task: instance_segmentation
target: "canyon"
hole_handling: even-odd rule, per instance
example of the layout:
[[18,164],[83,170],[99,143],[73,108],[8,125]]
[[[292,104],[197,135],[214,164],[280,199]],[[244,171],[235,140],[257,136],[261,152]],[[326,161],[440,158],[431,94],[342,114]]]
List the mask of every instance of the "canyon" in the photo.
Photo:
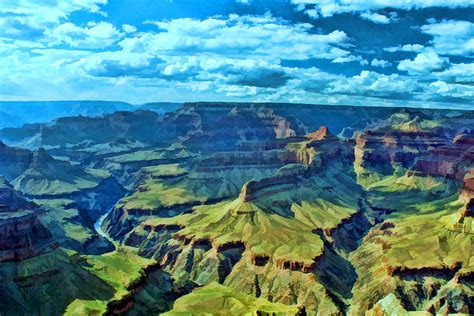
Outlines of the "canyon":
[[389,315],[474,314],[474,111],[265,103],[188,102],[160,112],[150,105],[135,109],[118,103],[117,111],[95,113],[90,116],[56,117],[48,123],[36,122],[0,128],[0,315],[130,315],[187,313],[281,315]]

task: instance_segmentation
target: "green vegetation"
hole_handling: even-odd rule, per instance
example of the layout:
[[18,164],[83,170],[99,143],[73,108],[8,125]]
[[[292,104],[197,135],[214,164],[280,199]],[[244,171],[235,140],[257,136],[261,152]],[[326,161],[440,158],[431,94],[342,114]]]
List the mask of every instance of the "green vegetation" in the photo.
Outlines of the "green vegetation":
[[82,244],[91,238],[95,233],[83,223],[77,220],[81,215],[74,200],[66,199],[35,199],[34,202],[42,207],[46,212],[45,214],[41,214],[40,218],[43,223],[48,226],[54,237],[59,240],[70,239],[76,243],[78,242]]
[[[356,213],[356,209],[354,208],[336,204],[330,201],[319,198],[312,202],[305,201],[300,204],[294,203],[291,208],[295,215],[295,219],[309,224],[313,227],[324,228],[333,228],[340,224],[343,219],[347,218],[351,215]],[[316,212],[315,210],[320,210]]]
[[59,167],[48,170],[43,170],[29,169],[11,183],[16,189],[25,192],[30,195],[40,196],[43,195],[60,195],[69,194],[96,187],[100,181],[111,175],[103,170],[89,170],[85,171],[79,170],[72,171],[68,168],[64,169]]
[[171,186],[153,179],[148,179],[142,186],[144,191],[136,191],[133,195],[124,198],[120,201],[118,206],[127,209],[133,209],[148,210],[152,211],[164,207],[195,202],[202,202],[206,200],[206,196],[196,196],[185,187],[181,186]]
[[407,131],[419,131],[431,129],[441,126],[440,122],[435,120],[433,120],[423,119],[417,116],[411,120],[392,125],[391,126],[392,130]]
[[108,284],[85,269],[78,255],[73,252],[59,249],[58,250],[41,255],[16,263],[1,263],[0,268],[0,287],[2,294],[2,311],[9,315],[58,315],[60,311],[64,311],[70,303],[77,299],[107,301],[113,298],[113,289]]
[[296,187],[284,188],[277,192],[273,188],[270,195],[265,193],[265,188],[261,189],[263,196],[251,201],[245,201],[240,197],[236,199],[211,205],[194,206],[192,214],[185,214],[170,218],[153,218],[145,221],[145,225],[157,226],[162,225],[178,225],[183,228],[176,234],[190,239],[210,241],[215,248],[231,243],[243,243],[248,251],[257,256],[269,257],[277,263],[286,262],[299,263],[306,267],[312,266],[323,250],[323,243],[320,237],[313,232],[317,228],[330,229],[340,224],[342,220],[350,217],[357,212],[357,196],[346,194],[350,192],[358,192],[360,188],[350,176],[335,178],[329,176],[334,171],[330,168],[326,168],[323,175],[315,175]]
[[65,236],[83,243],[90,238],[93,234],[93,232],[82,225],[78,223],[73,223],[69,222],[69,223],[66,222],[63,227],[65,232]]
[[436,190],[438,187],[441,191],[445,185],[443,180],[428,176],[424,177],[413,175],[409,175],[408,173],[404,173],[404,174],[400,176],[396,174],[380,178],[380,180],[371,183],[366,185],[366,189],[370,191],[388,192],[392,192],[408,190],[419,190],[423,191],[432,190]]
[[191,153],[184,149],[177,150],[157,149],[153,149],[149,150],[143,150],[135,151],[132,153],[123,154],[107,159],[114,162],[122,163],[139,162],[147,161],[178,158],[183,158],[190,157]]
[[[0,244],[6,244],[0,255],[0,315],[100,315],[117,312],[132,315],[155,315],[169,310],[168,315],[294,315],[305,312],[310,315],[426,315],[426,310],[442,314],[472,312],[474,260],[473,251],[474,224],[470,202],[474,182],[463,175],[472,168],[470,130],[474,117],[471,113],[451,112],[453,121],[442,111],[431,114],[426,110],[376,108],[360,116],[363,108],[332,108],[338,113],[360,118],[341,122],[339,117],[326,118],[322,107],[307,107],[302,115],[289,115],[292,108],[255,104],[240,108],[234,105],[183,105],[183,110],[158,117],[119,112],[115,118],[68,118],[63,125],[33,125],[21,132],[23,144],[39,146],[47,139],[47,149],[32,151],[2,147],[2,169],[15,188],[34,199],[35,205],[10,201],[20,198],[0,176],[0,219],[9,219],[34,211],[36,216],[25,216],[24,222],[0,220],[0,233],[13,231],[22,243],[0,234]],[[356,139],[341,140],[328,132],[333,128],[345,136],[356,132]],[[21,247],[13,260],[9,247]],[[317,129],[325,119],[330,126]]]
[[[407,296],[406,300],[414,302],[417,309],[425,310],[441,298],[457,294],[472,295],[474,290],[462,285],[453,287],[451,278],[461,273],[472,273],[474,269],[472,257],[474,252],[474,235],[467,229],[453,229],[455,220],[464,204],[459,199],[459,186],[453,181],[441,178],[409,176],[405,175],[397,176],[393,175],[372,183],[368,186],[369,200],[374,206],[397,211],[387,216],[385,222],[374,227],[361,245],[351,256],[351,261],[355,265],[359,278],[354,286],[351,310],[355,314],[367,309],[369,302],[381,300],[376,309],[383,310],[388,314],[400,308],[390,293],[403,291]],[[413,275],[424,269],[432,269],[439,272],[439,276],[426,276],[422,281],[420,290],[428,297],[432,287],[441,287],[443,291],[439,291],[435,298],[423,300],[416,296],[414,289],[416,283],[407,281],[391,276],[398,271],[412,271]],[[472,222],[467,219],[466,224],[470,226]]]
[[458,232],[462,232],[468,234],[474,234],[474,219],[471,217],[465,217],[459,212],[455,212],[457,213],[450,214],[442,217],[440,220],[445,226],[447,229]]
[[181,164],[175,163],[173,164],[164,164],[153,166],[145,167],[141,169],[153,177],[162,177],[179,176],[187,174],[188,172]]
[[175,315],[267,315],[297,315],[299,311],[298,306],[290,306],[278,303],[272,303],[264,299],[246,295],[240,292],[216,283],[212,283],[196,289],[191,293],[176,300],[173,306],[173,310],[162,315],[170,316]]
[[180,224],[186,227],[178,233],[194,239],[209,239],[216,246],[239,241],[244,242],[249,250],[256,255],[272,257],[276,260],[295,261],[310,265],[314,262],[314,259],[320,255],[322,250],[322,242],[318,236],[312,233],[312,227],[294,219],[286,218],[276,214],[268,214],[264,210],[254,203],[246,202],[237,199],[231,202],[225,202],[210,206],[195,207],[195,215],[186,217],[186,224],[179,220]]
[[366,316],[374,316],[397,315],[418,316],[429,316],[432,314],[428,312],[409,312],[403,307],[401,303],[396,296],[392,292],[385,297],[377,302],[377,304],[370,310],[366,314]]
[[78,315],[84,313],[92,315],[102,315],[106,310],[106,306],[109,301],[121,299],[125,295],[129,293],[128,286],[139,278],[143,269],[156,261],[142,257],[137,254],[137,250],[129,247],[120,247],[115,251],[101,255],[95,256],[84,256],[84,266],[91,274],[96,276],[110,286],[113,290],[113,295],[109,300],[87,299],[76,299],[67,308],[65,315]]
[[[273,174],[277,170],[273,167],[267,168],[253,168],[221,170],[214,172],[187,171],[183,166],[175,164],[166,164],[158,166],[144,168],[142,169],[147,175],[145,179],[134,192],[133,194],[124,198],[119,202],[118,206],[127,209],[136,209],[154,211],[163,208],[168,208],[185,204],[201,204],[209,199],[226,198],[237,195],[243,184],[250,178],[259,179]],[[163,178],[164,175],[175,176],[177,178]],[[185,173],[187,177],[179,177]]]
[[123,246],[114,251],[103,255],[91,256],[87,256],[87,262],[90,266],[87,267],[87,269],[112,286],[116,290],[115,295],[116,298],[128,293],[126,288],[133,281],[139,278],[141,270],[147,266],[155,262],[154,260],[145,258],[138,255],[136,249],[129,247]]

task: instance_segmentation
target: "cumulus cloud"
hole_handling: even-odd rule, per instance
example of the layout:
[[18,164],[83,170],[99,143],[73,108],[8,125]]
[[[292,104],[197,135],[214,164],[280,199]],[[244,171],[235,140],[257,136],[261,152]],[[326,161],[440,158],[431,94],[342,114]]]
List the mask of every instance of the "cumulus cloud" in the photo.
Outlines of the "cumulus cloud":
[[466,21],[444,20],[438,23],[427,24],[421,27],[421,31],[432,36],[434,38],[430,42],[438,54],[457,55],[464,55],[468,56],[474,54],[474,23]]
[[235,59],[204,59],[201,64],[202,73],[200,74],[199,78],[204,80],[213,79],[221,80],[227,84],[269,88],[276,88],[284,85],[290,79],[290,75],[286,72],[288,68],[262,61],[249,59]]
[[104,53],[98,58],[97,54],[88,58],[84,58],[76,63],[79,67],[85,69],[91,76],[110,77],[162,78],[171,81],[192,81],[213,82],[224,85],[237,85],[270,88],[276,88],[284,85],[291,77],[287,72],[289,68],[267,62],[262,60],[246,59],[220,58],[205,56],[187,56],[170,58],[166,61],[160,58],[134,53],[126,53],[118,54]]
[[235,85],[222,85],[218,87],[217,92],[225,94],[226,96],[233,97],[253,96],[257,94],[257,90],[256,87],[245,86]]
[[383,0],[361,1],[345,0],[292,0],[292,3],[296,4],[299,10],[304,10],[311,11],[311,16],[316,17],[320,16],[325,17],[329,17],[336,14],[347,13],[361,13],[369,11],[374,11],[389,8],[402,10],[421,9],[433,7],[458,8],[473,7],[472,1],[466,0],[453,0],[449,1],[441,0],[395,0],[391,1]]
[[405,99],[410,98],[410,96],[413,92],[420,91],[421,85],[416,80],[395,74],[387,75],[371,71],[361,71],[361,74],[351,77],[344,77],[330,82],[326,91],[332,94],[364,95],[366,96]]
[[390,52],[392,53],[401,51],[406,52],[421,52],[426,48],[422,45],[418,44],[407,44],[403,45],[399,45],[394,47],[390,47],[384,48],[384,51]]
[[230,15],[227,19],[221,18],[210,18],[202,20],[187,18],[176,19],[169,21],[148,21],[147,23],[156,25],[160,33],[146,33],[136,37],[123,39],[119,44],[127,51],[140,51],[147,50],[162,54],[173,55],[199,54],[210,53],[230,56],[251,55],[263,58],[305,59],[312,58],[334,59],[350,54],[346,49],[340,49],[349,46],[349,39],[344,31],[336,30],[326,34],[315,33],[312,25],[306,23],[290,24],[284,20],[267,15],[258,17],[254,16],[246,16]]
[[81,60],[78,64],[83,64],[88,73],[93,76],[102,77],[125,77],[148,78],[156,78],[161,76],[166,63],[161,58],[152,58],[148,59],[143,57],[142,55],[133,54],[129,56],[127,61],[110,59],[101,59],[94,62],[95,56]]
[[123,28],[124,32],[129,33],[133,33],[137,31],[137,28],[135,26],[127,24],[123,24],[122,26],[122,30]]
[[471,85],[453,84],[442,81],[435,81],[429,85],[429,89],[430,89],[432,93],[442,96],[452,98],[474,98],[474,86]]
[[[30,99],[73,98],[102,98],[111,96],[134,102],[144,102],[156,99],[195,100],[221,100],[223,96],[231,100],[280,101],[384,105],[405,104],[414,100],[472,102],[473,64],[466,62],[472,53],[472,23],[465,21],[441,20],[407,20],[414,33],[430,35],[429,41],[402,45],[407,37],[398,45],[390,39],[378,41],[373,45],[359,41],[357,31],[352,39],[346,33],[347,25],[339,24],[337,29],[289,20],[268,14],[256,16],[218,15],[200,19],[192,18],[166,19],[130,25],[127,20],[113,17],[114,24],[103,21],[106,0],[42,1],[23,0],[19,1],[6,0],[0,20],[0,74],[3,86],[9,87],[8,96],[28,95]],[[417,9],[439,5],[445,7],[466,7],[459,1],[370,1],[326,0],[304,1],[294,0],[308,15],[317,18],[343,13],[354,13],[371,22],[360,24],[381,31],[399,18],[393,10]],[[368,64],[372,67],[385,68],[382,73],[362,70]],[[394,59],[408,54],[386,54],[411,51],[413,56],[399,61]],[[71,13],[86,10],[87,14],[74,15],[74,21],[69,21]],[[241,9],[246,7],[232,5]]]
[[2,38],[17,39],[24,39],[22,38],[34,39],[39,37],[43,35],[44,30],[38,27],[31,25],[20,19],[16,16],[7,16],[9,15],[0,17],[0,35]]
[[427,74],[433,71],[439,71],[445,69],[449,64],[449,58],[439,56],[439,55],[432,51],[428,51],[424,53],[420,53],[412,60],[407,59],[401,61],[398,65],[398,69],[402,71],[406,71],[410,74]]
[[101,10],[101,6],[106,4],[108,0],[81,0],[67,1],[57,0],[41,1],[25,0],[21,1],[13,0],[3,0],[1,7],[2,15],[0,19],[3,31],[1,35],[4,37],[11,35],[18,37],[29,38],[33,29],[37,33],[41,33],[51,27],[57,25],[64,20],[73,12],[82,10],[100,14],[104,14]]
[[419,53],[427,51],[434,51],[439,55],[452,55],[471,56],[474,52],[474,23],[466,21],[449,20],[445,20],[438,22],[433,19],[427,19],[430,24],[426,24],[418,28],[421,32],[432,36],[432,39],[424,45],[418,44],[407,44],[384,48],[385,51],[393,53],[396,52],[415,52]]
[[363,18],[377,24],[387,24],[393,22],[398,21],[397,14],[396,12],[390,12],[389,16],[373,12],[367,11],[369,12],[364,12],[359,15]]
[[47,33],[49,37],[48,40],[50,46],[66,44],[72,47],[81,48],[104,48],[109,46],[116,42],[123,36],[112,24],[105,22],[96,23],[92,22],[88,23],[86,27],[80,27],[68,22],[66,22],[53,29],[53,30]]
[[386,60],[373,59],[370,64],[374,67],[378,67],[385,68],[391,66],[392,64]]
[[[214,82],[216,91],[227,91],[227,86],[232,95],[256,93],[258,89],[275,89],[284,85],[292,78],[291,69],[280,65],[281,59],[305,60],[309,58],[330,59],[337,63],[353,61],[363,62],[362,56],[351,56],[348,49],[351,45],[347,36],[344,32],[336,30],[326,34],[317,33],[310,24],[291,24],[286,21],[267,14],[263,16],[242,16],[232,15],[227,18],[217,17],[201,20],[186,18],[167,21],[149,21],[145,23],[155,25],[160,32],[142,32],[130,37],[123,38],[118,44],[121,50],[98,53],[82,59],[74,64],[78,69],[83,69],[88,75],[107,78],[132,77],[145,79],[154,78],[178,82]],[[109,31],[110,45],[121,33]],[[234,86],[248,87],[238,93]],[[85,43],[70,43],[72,45],[86,47]],[[75,32],[83,32],[83,29],[77,30],[71,25]],[[201,83],[192,87],[203,87]],[[101,40],[104,45],[108,42]]]
[[450,68],[436,74],[437,77],[445,81],[450,82],[460,83],[473,84],[474,82],[474,63],[461,63],[457,64],[453,64]]
[[332,62],[333,63],[340,63],[355,62],[359,62],[362,64],[367,64],[367,61],[365,60],[360,56],[349,55],[347,56],[339,57],[334,59]]

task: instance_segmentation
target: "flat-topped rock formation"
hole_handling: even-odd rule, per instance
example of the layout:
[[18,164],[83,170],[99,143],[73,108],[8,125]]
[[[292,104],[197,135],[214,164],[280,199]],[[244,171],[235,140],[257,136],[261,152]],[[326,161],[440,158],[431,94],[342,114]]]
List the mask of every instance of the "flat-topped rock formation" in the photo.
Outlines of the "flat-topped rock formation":
[[[429,310],[433,312],[471,312],[472,249],[472,199],[474,190],[472,157],[474,111],[463,111],[280,104],[199,102],[185,104],[174,111],[162,115],[148,111],[119,112],[96,117],[63,117],[47,124],[35,124],[0,130],[0,164],[0,175],[4,174],[8,182],[0,182],[0,266],[3,276],[16,269],[19,273],[1,284],[0,290],[9,302],[5,314],[114,313],[157,314],[165,311],[182,292],[167,296],[162,293],[217,282],[236,291],[278,303],[304,306],[308,314],[332,315],[349,314],[360,315],[374,307],[376,312],[387,312],[386,303],[400,302],[399,311]],[[158,271],[173,282],[164,282],[155,276]],[[56,247],[50,232],[62,247],[51,252]],[[384,300],[392,292],[397,298]],[[156,271],[146,270],[150,263]],[[105,218],[97,219],[109,209]]]
[[382,130],[368,131],[357,135],[355,152],[356,156],[356,165],[368,172],[374,171],[386,175],[393,173],[397,167],[407,168],[418,175],[447,177],[461,181],[474,160],[474,135],[461,133],[454,137],[440,129],[407,131],[380,129]]
[[334,139],[334,136],[330,133],[328,128],[325,126],[321,126],[319,129],[306,135],[305,137],[309,140],[319,141],[324,140],[330,139]]

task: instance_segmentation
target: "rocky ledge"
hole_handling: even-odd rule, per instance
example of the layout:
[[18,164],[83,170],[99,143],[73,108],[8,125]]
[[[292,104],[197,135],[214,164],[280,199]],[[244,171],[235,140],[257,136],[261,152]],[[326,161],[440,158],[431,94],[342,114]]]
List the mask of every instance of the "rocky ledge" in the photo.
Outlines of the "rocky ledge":
[[21,261],[56,249],[58,245],[53,239],[49,231],[42,225],[37,216],[39,209],[35,204],[27,201],[19,191],[14,190],[12,186],[2,179],[0,179],[0,262],[13,261]]

